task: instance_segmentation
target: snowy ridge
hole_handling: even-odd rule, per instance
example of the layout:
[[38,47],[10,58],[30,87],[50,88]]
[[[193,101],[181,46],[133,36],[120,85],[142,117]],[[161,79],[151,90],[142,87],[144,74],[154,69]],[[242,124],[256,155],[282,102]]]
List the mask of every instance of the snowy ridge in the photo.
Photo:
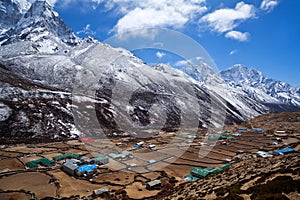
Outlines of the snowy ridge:
[[248,68],[242,65],[236,65],[226,70],[222,71],[221,75],[225,81],[227,83],[235,89],[239,89],[245,92],[249,97],[261,102],[266,103],[281,103],[286,104],[297,107],[300,107],[300,87],[294,87],[284,82],[272,79],[266,77],[260,72],[253,68]]
[[[56,11],[54,11],[51,5],[46,1],[38,0],[31,4],[31,7],[27,10],[25,14],[20,14],[23,12],[19,10],[19,15],[23,16],[19,19],[16,19],[18,23],[12,23],[10,29],[0,35],[0,44],[6,44],[13,43],[19,41],[40,41],[43,39],[57,37],[65,43],[75,45],[78,43],[78,39],[73,32],[70,27],[65,24]],[[7,15],[11,16],[12,12]]]
[[[7,5],[1,4],[0,14],[9,18],[16,13],[21,13],[20,17],[6,27],[7,31],[0,36],[0,137],[4,138],[11,137],[31,138],[44,137],[61,139],[65,138],[76,137],[82,133],[87,134],[86,128],[92,133],[104,131],[109,134],[121,133],[128,123],[133,121],[135,125],[145,125],[159,124],[165,119],[163,130],[176,130],[184,118],[189,120],[182,123],[191,128],[189,123],[196,122],[196,126],[202,128],[223,126],[222,119],[210,119],[213,114],[225,116],[225,123],[230,124],[239,123],[247,118],[268,112],[269,108],[261,102],[276,103],[278,99],[271,97],[266,93],[261,93],[259,89],[249,86],[247,91],[251,91],[252,97],[245,92],[246,86],[242,88],[231,84],[225,84],[217,75],[211,85],[207,81],[212,79],[211,69],[203,63],[201,67],[193,66],[186,67],[181,71],[164,64],[160,64],[150,67],[130,52],[121,48],[113,48],[90,37],[82,39],[77,38],[71,30],[47,2],[38,0],[34,2],[17,0],[25,4],[19,4],[15,1],[7,0]],[[155,108],[154,103],[163,108],[157,109],[155,113],[158,119],[150,119],[149,110]],[[283,91],[278,93],[283,99],[287,96]],[[29,9],[23,12],[27,6],[26,2],[32,3]],[[260,82],[264,79],[259,76],[256,82]],[[80,126],[73,126],[77,120]],[[101,129],[95,125],[100,123]],[[9,7],[14,8],[7,12]],[[93,116],[96,111],[97,115]]]
[[19,5],[20,10],[22,14],[24,14],[29,10],[31,6],[36,0],[11,0],[14,2]]
[[6,32],[15,26],[22,16],[22,12],[19,4],[16,2],[10,0],[6,0],[4,1],[0,1],[0,37]]

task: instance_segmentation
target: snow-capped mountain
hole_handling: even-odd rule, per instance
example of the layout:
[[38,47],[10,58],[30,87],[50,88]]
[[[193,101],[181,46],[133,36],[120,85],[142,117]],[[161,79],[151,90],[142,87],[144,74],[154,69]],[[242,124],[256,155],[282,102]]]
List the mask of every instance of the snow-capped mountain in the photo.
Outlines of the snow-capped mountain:
[[[12,24],[13,26],[9,29],[1,34],[0,39],[2,44],[7,44],[16,42],[21,41],[38,41],[38,40],[58,37],[66,43],[75,44],[78,40],[74,34],[70,27],[65,24],[58,14],[58,13],[53,10],[51,5],[47,1],[43,1],[39,0],[34,2],[26,13],[22,15],[22,12],[19,7],[17,3],[12,2],[13,7],[19,9],[14,9],[13,12],[19,12],[22,16],[17,22]],[[13,13],[7,12],[8,17]]]
[[228,69],[221,72],[221,75],[225,82],[231,86],[242,90],[250,97],[261,102],[268,103],[272,103],[277,101],[280,103],[286,104],[297,107],[300,107],[300,88],[292,86],[287,83],[269,78],[265,76],[259,71],[253,68],[248,68],[242,65],[235,65]]
[[186,65],[181,69],[182,71],[190,76],[197,81],[201,82],[205,82],[211,78],[210,76],[213,74],[215,74],[214,71],[210,65],[203,61],[200,61],[196,64],[194,64],[190,63]]
[[[190,65],[181,69],[175,69],[171,66],[167,64],[160,63],[152,67],[157,70],[170,75],[183,77],[199,87],[200,88],[204,88],[211,93],[217,94],[219,99],[220,98],[227,102],[225,103],[232,109],[227,109],[228,116],[233,116],[238,117],[234,120],[231,118],[232,121],[238,121],[238,119],[243,119],[243,116],[252,117],[269,111],[268,107],[258,102],[247,95],[242,89],[234,88],[224,82],[222,78],[217,74],[213,73],[213,71],[209,66],[206,70],[203,66],[198,67],[195,65]],[[278,103],[278,101],[273,99],[271,100],[269,97],[269,103]],[[196,73],[192,77],[190,74],[192,71]],[[208,82],[213,79],[212,83]],[[192,70],[186,70],[188,69],[194,69]],[[226,123],[230,123],[230,119],[229,121]],[[199,73],[202,71],[204,73]],[[234,111],[230,110],[233,109]]]
[[[189,123],[194,122],[201,128],[220,126],[224,123],[237,123],[246,119],[270,111],[267,106],[247,96],[242,89],[236,88],[234,90],[220,79],[212,84],[194,79],[190,76],[193,70],[187,68],[185,73],[163,64],[151,67],[125,49],[115,48],[89,37],[82,39],[76,37],[72,31],[46,1],[37,0],[26,10],[26,6],[20,6],[20,0],[16,1],[6,0],[2,5],[1,9],[6,17],[20,12],[20,17],[9,23],[15,24],[1,34],[0,39],[0,137],[5,138],[14,136],[26,140],[30,138],[62,138],[76,137],[80,134],[100,133],[103,129],[107,134],[129,132],[127,124],[141,126],[161,127],[166,130],[178,129],[182,124],[189,128]],[[209,75],[210,69],[205,72],[205,77],[214,77]],[[1,23],[1,27],[10,26]],[[200,76],[200,70],[196,76]],[[158,105],[158,109],[153,105]]]
[[22,16],[20,5],[10,0],[3,0],[5,1],[0,1],[0,35],[2,34],[14,26],[15,26]]

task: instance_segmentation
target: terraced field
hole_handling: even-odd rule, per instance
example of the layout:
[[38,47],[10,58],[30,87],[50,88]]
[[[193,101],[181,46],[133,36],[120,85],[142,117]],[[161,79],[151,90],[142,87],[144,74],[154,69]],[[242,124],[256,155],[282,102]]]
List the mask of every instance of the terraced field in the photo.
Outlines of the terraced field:
[[[126,198],[137,199],[145,198],[154,199],[167,198],[165,194],[173,195],[167,191],[176,192],[172,188],[182,188],[182,184],[186,185],[184,178],[193,167],[220,167],[226,162],[233,164],[233,169],[241,167],[241,163],[247,164],[259,162],[264,162],[264,158],[257,158],[256,152],[260,150],[271,151],[289,147],[294,147],[298,152],[300,148],[300,135],[296,130],[282,137],[282,141],[277,141],[278,136],[273,132],[266,130],[264,134],[253,131],[241,131],[239,136],[229,139],[214,141],[206,141],[204,133],[200,134],[196,138],[190,137],[188,133],[182,133],[179,138],[176,133],[164,133],[145,139],[129,138],[119,138],[100,139],[94,138],[93,142],[85,143],[78,140],[30,145],[23,144],[17,145],[0,145],[0,199],[29,199],[34,196],[36,199],[63,198],[93,199],[92,191],[104,187],[110,189],[108,199],[122,199]],[[53,166],[40,166],[36,169],[32,169],[25,166],[26,162],[42,158],[50,159],[63,153],[74,153],[91,158],[98,154],[106,154],[117,153],[125,149],[130,153],[129,157],[119,159],[110,157],[108,164],[99,167],[96,174],[90,179],[76,178],[67,174],[60,169],[64,160],[58,161]],[[221,183],[225,184],[230,180],[234,180],[236,184],[240,178],[233,179],[234,171],[230,170],[199,182],[204,187],[199,189],[203,198],[209,198],[207,180],[212,180],[216,177],[222,177]],[[259,178],[255,171],[249,169],[244,176],[248,177],[241,188],[245,190],[254,186]],[[146,183],[158,179],[164,182],[160,190],[146,190]],[[222,136],[230,136],[237,132],[231,127],[227,127],[228,131]],[[134,144],[141,141],[145,142],[140,148],[134,148]],[[275,159],[279,166],[281,157],[276,157]],[[239,193],[246,198],[248,194]],[[251,178],[253,172],[256,179]],[[293,156],[300,156],[296,152]],[[283,156],[283,162],[287,162]],[[183,195],[175,193],[179,196]]]

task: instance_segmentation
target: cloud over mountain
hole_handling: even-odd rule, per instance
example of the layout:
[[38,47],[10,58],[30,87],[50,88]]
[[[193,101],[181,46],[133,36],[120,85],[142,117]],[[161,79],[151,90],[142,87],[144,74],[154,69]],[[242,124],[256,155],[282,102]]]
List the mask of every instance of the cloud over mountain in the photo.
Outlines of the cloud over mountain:
[[224,8],[220,9],[208,14],[201,18],[200,22],[205,23],[214,31],[219,32],[217,33],[222,33],[233,30],[235,28],[242,22],[255,16],[255,8],[253,5],[247,4],[243,2],[240,2],[236,4],[235,8],[231,9],[232,8]]

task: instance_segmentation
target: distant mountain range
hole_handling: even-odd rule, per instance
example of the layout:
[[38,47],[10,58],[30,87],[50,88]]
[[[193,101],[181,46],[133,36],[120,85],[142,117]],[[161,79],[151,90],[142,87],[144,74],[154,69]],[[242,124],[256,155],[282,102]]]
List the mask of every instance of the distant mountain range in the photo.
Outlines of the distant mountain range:
[[[299,89],[282,82],[266,78],[258,71],[238,65],[222,72],[213,84],[209,83],[211,70],[200,70],[195,66],[185,66],[182,72],[164,64],[159,64],[151,67],[125,49],[113,48],[90,37],[79,39],[46,1],[10,0],[0,1],[0,134],[0,138],[17,138],[21,141],[33,141],[30,139],[58,139],[74,137],[84,134],[93,134],[102,130],[107,134],[123,135],[135,129],[126,130],[127,125],[132,123],[144,127],[150,125],[154,129],[156,122],[163,130],[170,130],[179,129],[182,124],[187,128],[190,122],[196,121],[199,128],[216,127],[223,125],[223,121],[227,124],[238,123],[248,118],[272,111],[294,110],[300,107]],[[154,103],[164,108],[156,110],[157,119],[150,118]],[[116,90],[117,84],[121,84],[124,90]],[[90,81],[95,81],[97,85],[92,85]],[[130,91],[132,97],[127,97]],[[163,110],[167,116],[160,112]],[[127,102],[121,101],[127,98]],[[158,118],[163,116],[165,120]]]
[[[279,102],[297,107],[300,107],[300,87],[294,87],[284,82],[265,77],[262,73],[253,68],[248,68],[242,65],[235,65],[228,69],[221,72],[221,76],[225,81],[227,83],[234,88],[238,88],[242,90],[250,97],[256,100],[261,102],[270,103],[271,98],[278,100]],[[268,94],[269,98],[266,96]]]

